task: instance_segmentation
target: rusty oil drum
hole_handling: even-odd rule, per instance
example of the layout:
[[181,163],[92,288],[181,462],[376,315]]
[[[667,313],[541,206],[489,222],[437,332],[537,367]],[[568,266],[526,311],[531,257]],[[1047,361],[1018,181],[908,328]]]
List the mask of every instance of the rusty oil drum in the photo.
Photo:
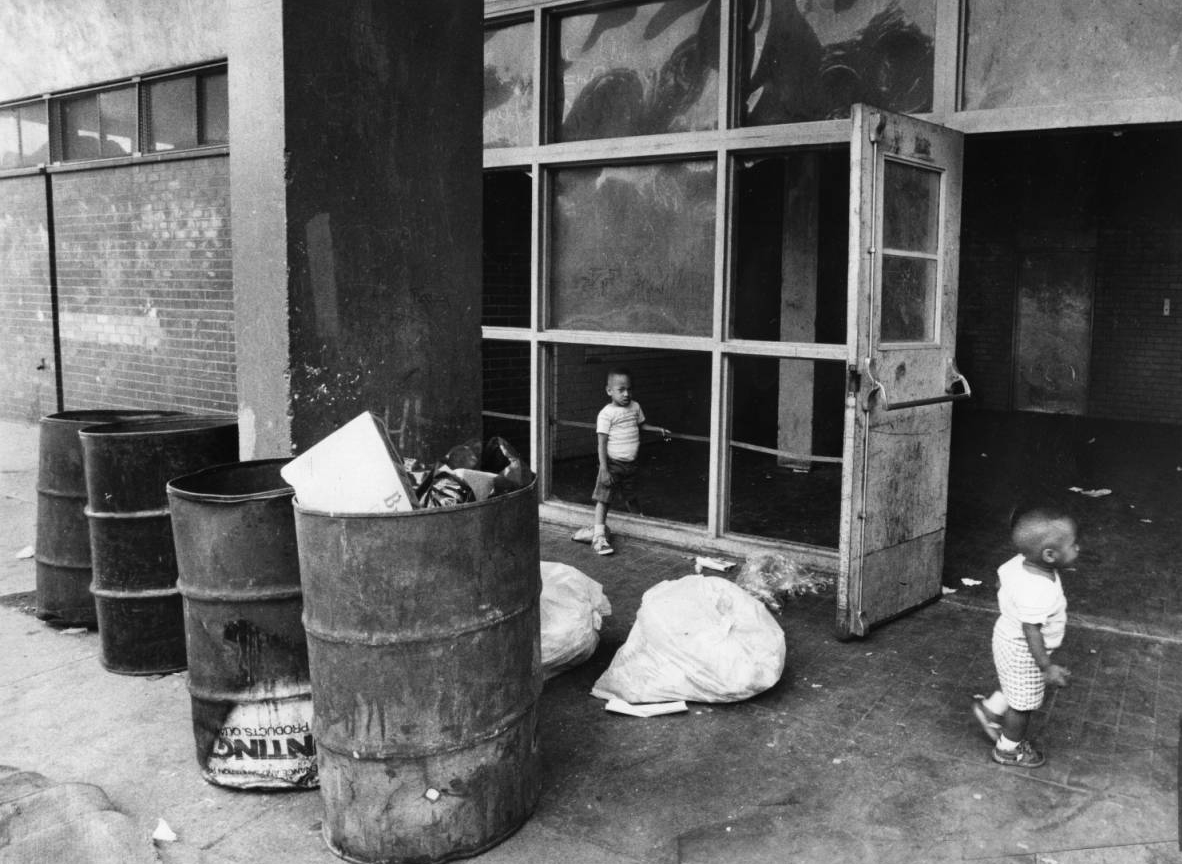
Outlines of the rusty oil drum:
[[171,480],[167,486],[179,579],[177,583],[183,601],[192,716],[198,763],[205,781],[233,788],[266,789],[315,788],[316,762],[311,726],[312,706],[292,499],[294,493],[279,474],[289,459],[268,459],[212,467]]
[[178,671],[186,667],[182,602],[176,584],[177,572],[166,486],[170,479],[212,465],[236,461],[238,445],[237,421],[234,417],[195,415],[169,419],[132,421],[85,427],[78,432],[83,451],[93,576],[91,591],[94,596],[101,648],[100,661],[106,670],[120,674],[145,675]]
[[88,521],[85,512],[87,497],[79,429],[98,424],[181,415],[185,412],[125,409],[64,411],[42,417],[39,426],[39,458],[37,482],[37,513],[35,547],[36,577],[36,614],[38,618],[65,626],[97,627],[94,599],[89,589],[92,578]]
[[540,655],[540,574],[536,485],[478,503],[375,515],[334,515],[295,506],[321,790],[325,811],[322,834],[332,852],[356,862],[432,862],[473,855],[492,846],[514,831],[533,811],[539,792],[539,753],[536,739],[537,703],[542,683]]

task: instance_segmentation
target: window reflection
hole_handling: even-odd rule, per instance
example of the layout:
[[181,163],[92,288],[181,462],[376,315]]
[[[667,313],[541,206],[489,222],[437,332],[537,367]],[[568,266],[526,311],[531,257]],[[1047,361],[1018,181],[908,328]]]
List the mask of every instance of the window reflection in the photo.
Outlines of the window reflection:
[[21,141],[22,165],[30,166],[49,162],[49,129],[45,102],[20,106],[19,110]]
[[163,151],[197,146],[197,116],[195,79],[189,76],[151,83],[147,88],[148,108],[151,127],[151,151]]
[[0,109],[0,169],[6,169],[20,167],[21,163],[20,143],[18,114],[16,109]]
[[198,80],[200,97],[199,116],[201,117],[199,143],[203,145],[224,144],[228,142],[228,78],[225,71],[200,76]]
[[553,247],[551,326],[558,328],[709,336],[712,328],[715,209],[715,169],[712,160],[648,165],[564,169],[554,172]]
[[846,118],[853,103],[863,102],[897,112],[920,113],[932,110],[934,65],[935,0],[743,0],[741,122],[745,126]]
[[719,29],[719,0],[667,0],[663,2],[618,7],[590,14],[559,18],[560,71],[554,84],[556,116],[561,119],[553,137],[565,141],[714,129],[717,125]]
[[484,39],[484,146],[489,147],[521,146],[532,143],[531,128],[533,89],[533,35],[532,24],[518,25],[487,30]]
[[97,99],[92,95],[62,100],[61,107],[63,159],[67,161],[98,158],[100,154],[99,139],[99,116]]
[[101,155],[105,157],[128,155],[135,149],[137,138],[137,113],[135,88],[129,87],[99,92],[98,97],[100,127],[102,132]]

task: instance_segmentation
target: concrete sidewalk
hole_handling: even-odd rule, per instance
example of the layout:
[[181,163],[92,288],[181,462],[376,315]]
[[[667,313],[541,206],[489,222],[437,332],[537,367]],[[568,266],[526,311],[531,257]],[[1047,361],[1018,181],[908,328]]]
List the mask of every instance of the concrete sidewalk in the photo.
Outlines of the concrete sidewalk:
[[[993,614],[940,602],[883,627],[864,640],[840,644],[832,638],[833,599],[825,596],[795,600],[780,617],[788,642],[788,664],[780,684],[746,703],[692,706],[688,713],[644,720],[608,714],[588,690],[628,634],[644,589],[691,571],[688,553],[619,537],[616,555],[602,559],[555,527],[542,526],[542,558],[570,563],[602,583],[613,605],[598,652],[588,663],[547,683],[541,702],[540,736],[544,762],[542,796],[533,817],[507,841],[473,860],[488,864],[652,862],[656,864],[1006,861],[1048,864],[1143,864],[1179,861],[1176,765],[1182,694],[1182,643],[1072,625],[1059,658],[1073,670],[1072,687],[1051,698],[1037,720],[1049,764],[1029,772],[997,766],[968,710],[970,696],[993,686],[988,643]],[[140,679],[109,674],[99,665],[98,635],[57,630],[33,618],[34,561],[15,556],[34,541],[37,428],[0,424],[0,766],[43,775],[48,783],[95,783],[147,838],[162,818],[179,837],[155,848],[164,864],[259,864],[336,861],[320,839],[321,803],[316,791],[268,794],[234,792],[204,783],[197,772],[185,674]],[[0,861],[4,860],[4,811],[0,808]]]

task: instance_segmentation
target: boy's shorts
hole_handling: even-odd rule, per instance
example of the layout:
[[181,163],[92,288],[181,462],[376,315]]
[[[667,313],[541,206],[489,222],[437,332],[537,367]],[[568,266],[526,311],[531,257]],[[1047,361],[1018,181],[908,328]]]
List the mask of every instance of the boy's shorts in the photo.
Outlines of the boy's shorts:
[[597,471],[597,476],[592,498],[596,502],[608,504],[617,504],[624,503],[636,497],[636,478],[637,470],[635,461],[619,461],[608,458],[608,471],[612,481],[612,486],[606,486],[600,483]]
[[1020,711],[1028,711],[1036,709],[1042,705],[1046,687],[1044,674],[1039,668],[1024,640],[1020,642],[1002,637],[995,632],[992,641],[993,657],[1001,689],[1011,708]]

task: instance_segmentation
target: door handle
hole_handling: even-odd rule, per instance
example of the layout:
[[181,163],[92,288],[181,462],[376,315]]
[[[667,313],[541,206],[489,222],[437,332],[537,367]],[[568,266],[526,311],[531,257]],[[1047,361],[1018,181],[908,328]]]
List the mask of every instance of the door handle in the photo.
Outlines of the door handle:
[[870,411],[876,398],[884,411],[892,411],[941,403],[968,400],[972,395],[971,387],[965,377],[956,367],[954,362],[949,361],[949,371],[950,379],[943,395],[891,403],[883,383],[874,377],[872,361],[868,360],[864,371],[872,385],[865,398],[865,411]]

